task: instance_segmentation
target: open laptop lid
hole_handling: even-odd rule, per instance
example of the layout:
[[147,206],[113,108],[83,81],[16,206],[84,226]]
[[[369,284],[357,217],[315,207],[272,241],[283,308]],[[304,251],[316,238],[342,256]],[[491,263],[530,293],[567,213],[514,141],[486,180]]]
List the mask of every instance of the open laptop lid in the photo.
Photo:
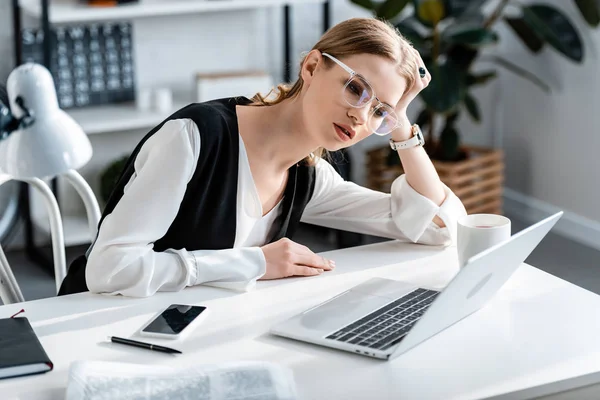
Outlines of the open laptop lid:
[[464,318],[482,307],[503,285],[525,260],[556,223],[564,212],[559,212],[521,231],[505,241],[486,250],[469,259],[443,291],[438,296],[423,316],[400,343],[390,358],[397,356]]

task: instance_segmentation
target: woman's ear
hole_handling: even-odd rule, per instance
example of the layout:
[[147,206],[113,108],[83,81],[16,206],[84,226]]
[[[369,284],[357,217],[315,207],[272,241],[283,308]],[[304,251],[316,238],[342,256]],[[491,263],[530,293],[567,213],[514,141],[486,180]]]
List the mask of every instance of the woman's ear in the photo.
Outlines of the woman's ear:
[[322,56],[319,50],[313,50],[308,53],[305,59],[301,71],[301,75],[305,85],[310,85],[311,82],[316,72],[319,65],[322,61]]

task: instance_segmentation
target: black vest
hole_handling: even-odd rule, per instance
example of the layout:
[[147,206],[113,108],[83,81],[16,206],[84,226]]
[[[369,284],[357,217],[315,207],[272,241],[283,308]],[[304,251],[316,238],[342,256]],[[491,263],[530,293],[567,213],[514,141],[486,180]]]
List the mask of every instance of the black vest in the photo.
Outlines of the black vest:
[[[123,195],[124,189],[134,172],[134,161],[144,143],[163,126],[166,121],[178,119],[191,119],[197,124],[201,139],[201,149],[194,174],[188,184],[178,212],[166,234],[154,243],[154,251],[160,252],[170,249],[203,250],[213,250],[233,248],[236,232],[237,196],[239,149],[239,133],[235,106],[249,104],[251,100],[241,97],[191,104],[176,112],[149,132],[134,149],[108,201],[99,224],[100,230],[104,218],[111,213]],[[315,168],[302,162],[289,169],[288,179],[283,198],[281,214],[275,222],[274,233],[270,243],[285,237],[292,237],[300,221],[302,213],[313,193]],[[87,260],[85,255],[78,258],[71,264],[58,295],[77,293],[88,290],[85,279],[85,267]]]

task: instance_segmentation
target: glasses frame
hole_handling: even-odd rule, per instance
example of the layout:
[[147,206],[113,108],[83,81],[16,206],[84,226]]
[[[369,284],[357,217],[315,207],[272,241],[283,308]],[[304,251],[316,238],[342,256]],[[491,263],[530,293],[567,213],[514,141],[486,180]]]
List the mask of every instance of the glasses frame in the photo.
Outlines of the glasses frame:
[[[347,104],[354,108],[360,109],[365,107],[369,105],[373,102],[373,99],[377,101],[378,105],[370,112],[370,118],[374,113],[375,111],[382,107],[387,106],[386,104],[382,103],[380,99],[376,95],[374,90],[372,86],[365,77],[358,73],[341,61],[335,57],[327,53],[322,53],[322,55],[327,57],[330,59],[347,72],[348,72],[350,76],[347,81],[342,90],[342,94],[351,80],[356,76],[360,77],[367,84],[371,90],[373,94],[373,98],[369,102],[364,105],[360,106],[353,105],[344,98]],[[379,133],[373,130],[373,133],[379,136],[385,136],[389,134],[395,130],[400,125],[399,120],[395,112],[391,111],[394,113],[392,115],[396,121],[396,124],[392,127],[390,131],[385,133]]]

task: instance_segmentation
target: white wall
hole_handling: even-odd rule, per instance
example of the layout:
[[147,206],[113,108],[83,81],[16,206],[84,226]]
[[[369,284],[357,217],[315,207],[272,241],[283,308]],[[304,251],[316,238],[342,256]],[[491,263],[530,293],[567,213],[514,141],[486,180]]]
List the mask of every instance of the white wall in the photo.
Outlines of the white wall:
[[553,93],[547,94],[525,81],[506,74],[502,75],[503,91],[503,116],[504,145],[507,152],[508,186],[520,192],[565,208],[596,221],[600,221],[600,190],[595,182],[598,176],[598,149],[600,145],[600,133],[598,127],[600,120],[600,82],[597,78],[600,43],[600,29],[590,30],[580,16],[572,1],[556,0],[547,1],[565,12],[580,29],[586,46],[586,56],[582,66],[567,60],[552,49],[546,48],[537,56],[528,52],[510,32],[503,36],[504,41],[501,50],[506,57],[542,77],[553,86]]
[[506,156],[506,210],[530,219],[536,219],[548,212],[560,209],[567,211],[558,227],[566,235],[600,249],[600,189],[598,183],[598,150],[600,146],[600,80],[596,79],[599,68],[600,40],[600,29],[589,28],[580,15],[572,0],[544,0],[544,2],[561,9],[580,30],[585,46],[585,59],[582,65],[571,62],[548,46],[537,55],[530,53],[512,33],[505,28],[500,31],[501,41],[498,51],[506,58],[534,73],[552,86],[552,94],[547,94],[532,84],[512,74],[503,72],[496,84],[482,91],[480,95],[487,96],[486,111],[491,119],[487,132],[467,123],[461,126],[469,138],[480,136],[491,138],[493,132],[501,140]]

